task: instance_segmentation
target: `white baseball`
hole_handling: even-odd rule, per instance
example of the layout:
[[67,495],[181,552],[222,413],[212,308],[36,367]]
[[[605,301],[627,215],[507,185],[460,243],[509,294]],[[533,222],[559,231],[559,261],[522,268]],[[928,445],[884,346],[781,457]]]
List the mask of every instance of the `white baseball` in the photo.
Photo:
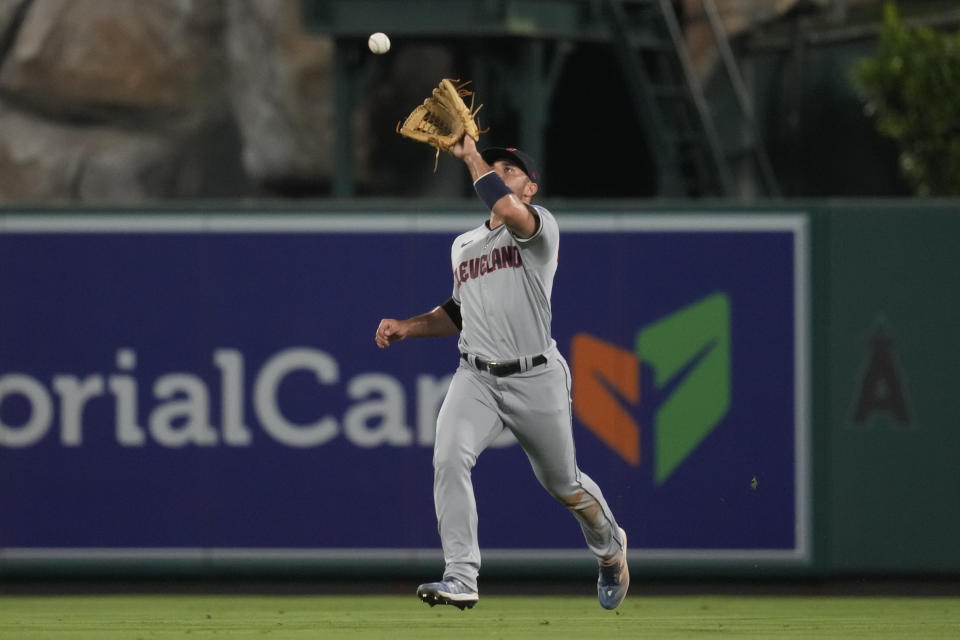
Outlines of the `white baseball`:
[[389,51],[391,44],[387,35],[381,32],[377,32],[370,35],[368,39],[368,46],[371,52],[378,55],[383,54]]

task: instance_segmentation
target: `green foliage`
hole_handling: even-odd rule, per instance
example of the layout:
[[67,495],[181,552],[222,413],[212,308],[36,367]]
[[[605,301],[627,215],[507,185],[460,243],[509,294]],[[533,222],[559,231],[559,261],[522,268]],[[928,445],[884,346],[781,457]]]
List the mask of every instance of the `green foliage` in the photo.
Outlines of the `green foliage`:
[[927,28],[907,26],[901,19],[895,3],[890,0],[884,8],[884,22],[875,56],[860,60],[854,69],[854,83],[880,133],[895,140],[899,145],[901,170],[919,195],[960,195],[960,31],[952,35]]

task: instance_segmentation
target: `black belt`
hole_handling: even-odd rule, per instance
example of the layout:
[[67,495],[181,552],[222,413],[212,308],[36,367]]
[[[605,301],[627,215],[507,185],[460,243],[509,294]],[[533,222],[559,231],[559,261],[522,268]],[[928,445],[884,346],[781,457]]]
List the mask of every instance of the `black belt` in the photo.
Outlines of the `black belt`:
[[547,363],[547,357],[542,354],[529,358],[504,361],[486,361],[477,357],[469,355],[465,353],[461,353],[462,359],[473,365],[479,370],[486,371],[495,376],[500,377],[509,376],[524,371],[523,365],[525,360],[530,363],[526,370]]

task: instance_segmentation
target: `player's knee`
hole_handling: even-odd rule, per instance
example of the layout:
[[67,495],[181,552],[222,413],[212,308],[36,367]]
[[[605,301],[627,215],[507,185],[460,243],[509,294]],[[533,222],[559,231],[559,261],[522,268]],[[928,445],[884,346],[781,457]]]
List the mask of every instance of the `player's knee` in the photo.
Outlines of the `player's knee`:
[[541,486],[556,500],[568,508],[573,508],[582,498],[584,491],[577,485],[562,478],[551,478],[538,474],[537,478],[540,482]]
[[570,494],[566,492],[560,494],[554,493],[553,496],[569,509],[575,509],[582,503],[584,491],[578,490]]

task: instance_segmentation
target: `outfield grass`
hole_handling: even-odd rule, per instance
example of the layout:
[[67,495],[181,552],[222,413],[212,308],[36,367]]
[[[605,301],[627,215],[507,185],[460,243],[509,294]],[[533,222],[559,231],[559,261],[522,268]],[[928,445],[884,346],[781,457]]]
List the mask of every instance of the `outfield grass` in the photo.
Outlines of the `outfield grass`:
[[0,596],[0,637],[4,640],[117,640],[261,638],[278,639],[360,638],[365,639],[443,638],[449,640],[480,638],[574,638],[581,640],[620,638],[778,638],[909,639],[960,638],[960,598],[727,596],[629,597],[617,612],[602,611],[594,599],[583,597],[482,597],[476,609],[463,611],[448,607],[429,607],[412,596],[355,596],[130,595],[126,596]]

